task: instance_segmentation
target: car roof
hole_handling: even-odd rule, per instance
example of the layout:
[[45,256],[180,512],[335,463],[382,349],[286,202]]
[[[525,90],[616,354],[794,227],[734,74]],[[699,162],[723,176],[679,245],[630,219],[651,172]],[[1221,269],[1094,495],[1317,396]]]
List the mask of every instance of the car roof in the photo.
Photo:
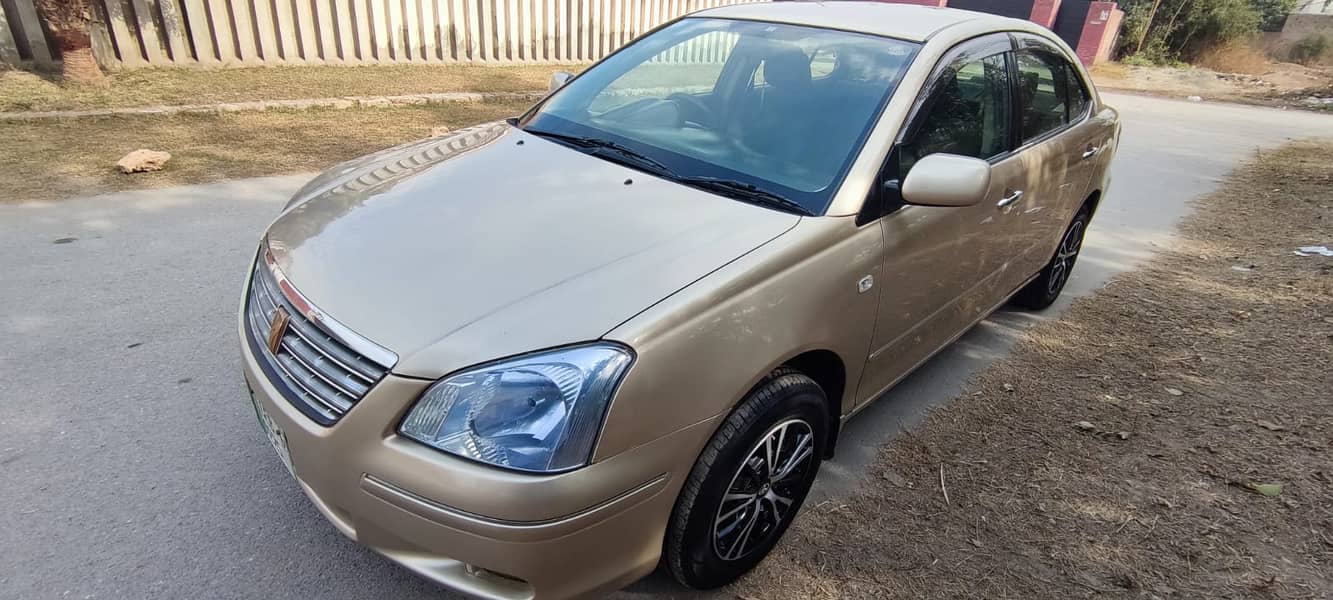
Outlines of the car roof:
[[957,9],[867,1],[858,1],[814,2],[801,1],[770,2],[730,5],[696,12],[689,16],[701,16],[776,22],[858,32],[918,42],[924,41],[940,30],[959,23],[971,21],[991,21],[998,29],[1011,28],[1016,20],[989,14]]

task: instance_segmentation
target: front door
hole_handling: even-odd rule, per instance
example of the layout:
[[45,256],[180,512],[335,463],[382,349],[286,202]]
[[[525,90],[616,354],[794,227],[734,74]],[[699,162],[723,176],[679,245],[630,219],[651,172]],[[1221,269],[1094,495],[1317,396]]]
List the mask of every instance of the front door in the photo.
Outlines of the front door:
[[885,245],[882,290],[871,350],[858,392],[858,402],[870,401],[982,317],[1002,298],[1001,281],[1010,261],[1012,242],[1006,217],[1013,198],[1020,197],[1026,167],[1021,157],[1012,154],[1012,101],[1006,60],[1012,45],[1006,35],[984,37],[968,42],[946,55],[926,89],[924,97],[885,167],[885,178],[902,180],[920,158],[938,152],[986,159],[993,165],[990,189],[978,204],[967,207],[894,206],[881,220]]

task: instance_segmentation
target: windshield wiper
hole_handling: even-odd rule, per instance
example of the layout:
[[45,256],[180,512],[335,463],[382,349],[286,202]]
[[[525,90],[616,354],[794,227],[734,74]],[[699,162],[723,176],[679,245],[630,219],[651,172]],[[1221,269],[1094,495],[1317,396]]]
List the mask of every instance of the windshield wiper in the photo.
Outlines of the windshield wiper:
[[596,137],[572,135],[532,129],[524,129],[529,133],[595,151],[606,150],[613,152],[623,164],[646,168],[654,174],[669,180],[727,196],[735,199],[808,216],[813,214],[800,204],[777,194],[738,180],[704,176],[680,176],[663,163],[631,148],[613,141]]
[[785,197],[758,187],[752,184],[736,180],[722,178],[702,176],[673,178],[677,182],[724,195],[739,200],[770,207],[811,217],[811,212],[802,205]]
[[609,150],[641,167],[646,167],[660,175],[670,178],[674,178],[674,174],[671,169],[661,162],[631,148],[613,141],[595,137],[571,135],[531,129],[525,129],[529,133],[539,136],[561,141],[584,148],[595,150]]

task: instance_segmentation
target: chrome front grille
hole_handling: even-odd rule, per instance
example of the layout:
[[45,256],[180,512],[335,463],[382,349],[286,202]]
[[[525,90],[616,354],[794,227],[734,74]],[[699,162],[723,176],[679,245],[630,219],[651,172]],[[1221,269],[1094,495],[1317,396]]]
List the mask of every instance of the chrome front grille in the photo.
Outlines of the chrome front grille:
[[[350,333],[340,326],[341,336],[328,331],[329,321],[318,322],[310,315],[320,315],[285,282],[279,284],[278,278],[267,265],[267,256],[261,256],[253,272],[246,307],[247,325],[251,346],[273,381],[292,405],[317,422],[326,426],[335,423],[386,374],[393,363],[380,364],[354,349],[351,344],[368,345],[367,340],[349,340]],[[270,338],[280,308],[287,316],[279,339]],[[371,347],[380,357],[394,357],[386,349]]]

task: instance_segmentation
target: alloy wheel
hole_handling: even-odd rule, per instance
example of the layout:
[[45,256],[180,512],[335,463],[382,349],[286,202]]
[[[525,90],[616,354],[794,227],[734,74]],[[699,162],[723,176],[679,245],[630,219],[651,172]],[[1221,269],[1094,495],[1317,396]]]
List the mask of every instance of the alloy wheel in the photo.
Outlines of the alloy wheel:
[[741,559],[766,543],[792,515],[794,502],[801,489],[808,470],[814,462],[814,433],[809,423],[800,419],[791,419],[777,424],[768,430],[743,461],[722,498],[714,519],[713,549],[722,560],[732,561]]
[[1071,226],[1062,240],[1051,265],[1051,273],[1048,283],[1048,292],[1052,294],[1058,293],[1063,287],[1071,272],[1080,250],[1083,239],[1084,221],[1078,218]]

